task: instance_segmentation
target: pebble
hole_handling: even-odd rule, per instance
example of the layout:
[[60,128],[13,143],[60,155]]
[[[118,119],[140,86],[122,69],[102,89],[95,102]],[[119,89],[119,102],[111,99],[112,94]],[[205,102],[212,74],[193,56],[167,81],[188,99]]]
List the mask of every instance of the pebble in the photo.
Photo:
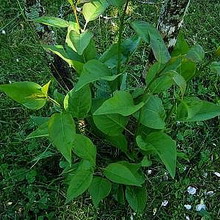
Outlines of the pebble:
[[200,212],[202,210],[206,210],[206,205],[202,203],[197,205],[196,206],[196,211]]
[[168,200],[164,200],[161,204],[161,206],[162,206],[166,207],[168,204],[169,203]]
[[218,172],[214,172],[214,176],[215,175],[220,178],[220,173]]
[[197,189],[194,187],[190,186],[187,188],[187,192],[191,195],[192,195],[196,194]]
[[189,210],[193,207],[191,205],[187,204],[183,206],[188,210]]
[[148,175],[152,174],[152,170],[147,170]]
[[205,193],[205,195],[212,196],[215,194],[214,191],[209,191]]

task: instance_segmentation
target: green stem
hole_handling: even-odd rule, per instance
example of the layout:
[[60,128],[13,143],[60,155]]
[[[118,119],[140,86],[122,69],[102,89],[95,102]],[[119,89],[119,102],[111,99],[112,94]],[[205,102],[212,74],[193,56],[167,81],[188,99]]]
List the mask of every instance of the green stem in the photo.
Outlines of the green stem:
[[46,98],[51,102],[59,107],[61,107],[61,106],[57,101],[53,99],[49,96]]
[[72,0],[68,0],[70,4],[74,14],[76,21],[77,24],[80,30],[81,30],[79,21],[76,8],[77,8],[78,2],[78,0],[77,0],[75,6]]
[[[123,11],[122,15],[120,19],[120,24],[119,31],[118,44],[117,42],[118,46],[118,52],[117,50],[118,56],[117,70],[117,74],[120,74],[121,68],[121,50],[122,38],[122,34],[124,29],[124,25],[125,17],[128,6],[129,0],[127,0],[124,8]],[[118,88],[120,85],[120,81],[119,79],[119,83]],[[120,77],[119,78],[120,80]]]

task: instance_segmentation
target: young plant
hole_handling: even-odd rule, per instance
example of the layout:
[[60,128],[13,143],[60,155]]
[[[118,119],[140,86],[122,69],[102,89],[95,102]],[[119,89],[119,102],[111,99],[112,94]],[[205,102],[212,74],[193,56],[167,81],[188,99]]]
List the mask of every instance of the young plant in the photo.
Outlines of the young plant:
[[[124,40],[122,36],[128,4],[129,0],[113,0],[73,1],[69,0],[75,16],[75,21],[66,21],[62,19],[53,17],[42,17],[34,20],[41,23],[55,27],[67,28],[65,45],[43,45],[45,49],[51,51],[59,56],[69,64],[75,70],[78,79],[72,90],[67,92],[63,100],[54,98],[48,95],[48,90],[50,82],[42,87],[34,82],[22,82],[0,85],[0,90],[14,100],[28,108],[34,110],[41,109],[48,101],[54,103],[54,113],[49,117],[41,118],[38,128],[28,135],[27,139],[42,137],[47,138],[63,156],[67,162],[63,173],[68,176],[67,203],[88,191],[95,206],[98,207],[99,203],[111,193],[118,202],[125,203],[124,197],[133,210],[140,213],[144,211],[147,200],[147,191],[145,187],[146,178],[145,173],[146,168],[160,162],[165,166],[172,178],[175,178],[177,158],[178,154],[175,141],[167,132],[177,122],[190,122],[207,120],[220,115],[220,106],[200,99],[196,97],[185,97],[187,82],[195,76],[197,63],[202,62],[205,55],[203,48],[199,45],[194,45],[191,49],[181,35],[171,55],[168,51],[159,32],[150,24],[144,21],[132,21],[131,26],[137,34]],[[87,27],[90,22],[98,18],[110,5],[118,8],[120,16],[120,23],[118,41],[110,46],[102,55],[98,54],[95,46],[94,35]],[[151,48],[155,57],[155,62],[149,69],[146,75],[145,84],[141,87],[128,88],[127,71],[131,57],[141,43]],[[81,7],[83,16],[85,21],[83,26],[78,16],[77,7]],[[212,69],[219,71],[219,62],[213,62]],[[111,153],[116,147],[120,152],[115,158]],[[163,98],[166,93],[166,107]],[[220,55],[218,49],[215,55]]]

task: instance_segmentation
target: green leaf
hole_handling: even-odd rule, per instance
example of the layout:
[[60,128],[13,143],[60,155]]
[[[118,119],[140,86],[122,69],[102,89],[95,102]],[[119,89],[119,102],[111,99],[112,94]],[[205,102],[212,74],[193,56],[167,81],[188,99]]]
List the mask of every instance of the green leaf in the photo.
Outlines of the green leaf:
[[216,49],[215,54],[216,56],[220,56],[220,46]]
[[29,134],[26,138],[26,140],[29,139],[43,137],[47,137],[49,136],[48,129],[48,121],[39,126],[36,130]]
[[112,188],[113,193],[114,192],[113,196],[118,203],[124,205],[125,205],[125,196],[124,187],[123,185],[115,184],[114,184]]
[[79,168],[76,172],[71,178],[67,192],[67,197],[66,202],[69,202],[85,192],[89,187],[92,181],[93,177],[93,170],[91,169]]
[[89,32],[91,31],[86,31],[80,34],[72,30],[70,33],[70,39],[74,47],[79,55],[82,55],[84,51],[89,44],[93,36],[93,33]]
[[46,50],[48,50],[52,52],[57,55],[65,61],[71,66],[73,66],[75,70],[79,73],[81,72],[82,66],[84,64],[76,60],[72,60],[69,58],[71,58],[68,53],[67,53],[62,45],[43,45],[43,48]]
[[136,141],[141,150],[148,152],[153,152],[157,154],[166,167],[172,177],[174,178],[176,169],[176,159],[177,155],[176,148],[176,144],[174,140],[172,140],[172,138],[166,134],[161,132],[152,132],[154,133],[150,133],[144,140],[141,136],[137,136]]
[[158,63],[160,62],[155,62],[150,68],[146,75],[146,83],[148,84],[152,82],[157,76],[161,76],[166,74],[167,72],[176,71],[177,71],[177,69],[181,67],[181,65],[183,58],[179,56],[177,57],[172,57],[169,61],[168,63],[164,64]]
[[181,64],[176,71],[181,75],[183,76],[186,81],[190,81],[188,80],[192,79],[196,72],[196,64],[188,59],[187,58],[183,58],[181,62]]
[[172,54],[173,57],[176,56],[188,54],[186,53],[188,52],[190,48],[184,37],[185,36],[181,33],[180,33],[177,38],[177,42],[176,43],[173,51]]
[[94,177],[90,186],[88,190],[92,198],[93,203],[96,208],[97,208],[100,202],[101,201],[106,197],[108,196],[111,190],[111,185],[112,187],[111,181],[110,183],[107,179],[100,177]]
[[121,134],[125,128],[128,122],[128,118],[118,114],[107,114],[105,115],[93,115],[93,119],[95,124],[97,128],[105,134],[109,136],[117,136]]
[[138,103],[140,104],[134,105],[134,104],[132,96],[129,92],[123,91],[116,91],[113,96],[114,97],[110,98],[103,103],[94,113],[94,115],[98,115],[115,114],[119,114],[123,116],[127,116],[131,115],[140,109],[145,104],[142,102]]
[[65,28],[69,26],[69,22],[64,20],[60,18],[54,17],[50,17],[44,16],[42,17],[41,17],[34,19],[34,21],[40,23],[51,26]]
[[85,19],[87,23],[96,19],[105,11],[108,6],[108,2],[105,0],[94,0],[88,3],[86,3],[83,5],[83,9],[82,12]]
[[77,91],[77,92],[73,89],[66,94],[64,101],[64,106],[65,110],[72,114],[72,116],[77,118],[80,119],[85,118],[87,115],[91,108],[92,100],[91,91],[89,86],[86,86]]
[[164,123],[165,115],[165,111],[161,100],[159,97],[151,95],[150,95],[146,97],[146,101],[144,106],[134,115],[137,120],[140,120],[140,123],[150,128],[157,129],[164,129],[165,127],[165,121]]
[[[103,54],[103,55],[98,59],[102,62],[106,64],[106,66],[107,66],[112,69],[116,67],[118,62],[118,44],[114,44],[110,46]],[[120,55],[121,63],[124,63],[126,61],[126,57],[122,54],[122,51]]]
[[177,109],[177,120],[180,121],[188,122],[201,121],[208,120],[212,118],[216,117],[220,115],[220,106],[210,102],[200,100],[199,98],[195,97],[190,97],[183,100],[182,100]]
[[127,185],[142,186],[140,185],[144,183],[144,179],[143,176],[138,173],[137,169],[134,169],[133,163],[132,165],[131,163],[129,167],[129,165],[118,162],[119,163],[112,163],[107,166],[104,170],[104,175],[110,180],[115,183]]
[[76,134],[75,137],[73,145],[73,152],[79,157],[86,160],[90,161],[93,166],[95,166],[96,160],[96,148],[90,139],[85,136],[78,134]]
[[122,134],[121,134],[117,136],[107,136],[105,137],[107,140],[108,141],[115,147],[121,150],[122,152],[127,153],[128,151],[128,145],[126,137]]
[[109,4],[114,6],[120,8],[126,3],[126,0],[107,0]]
[[158,62],[155,62],[149,69],[146,75],[146,83],[148,84],[152,82],[161,69],[162,64]]
[[183,76],[182,76],[175,71],[170,71],[163,74],[159,77],[154,80],[150,85],[149,88],[152,92],[153,93],[159,93],[168,89],[173,85],[176,84],[180,89],[182,96],[184,95],[186,88],[186,82]]
[[6,84],[0,85],[0,91],[4,92],[5,94],[15,101],[23,105],[27,108],[34,110],[37,110],[41,108],[45,105],[47,100],[47,96],[45,93],[45,91],[42,91],[42,87],[39,85],[33,82],[15,82],[17,83]]
[[70,113],[56,113],[51,116],[48,127],[49,133],[49,137],[53,145],[57,146],[56,147],[70,164],[71,164],[71,160],[72,150],[75,138],[76,133],[75,128],[75,124]]
[[97,60],[90,60],[83,66],[83,70],[79,79],[79,80],[75,86],[75,91],[77,91],[81,89],[84,86],[88,84],[99,80],[103,80],[112,81],[118,77],[120,75],[112,75],[112,74],[106,65]]
[[59,90],[55,89],[53,93],[53,97],[61,106],[63,104],[65,96],[63,95],[65,94],[63,94],[57,91]]
[[[121,63],[125,63],[128,59],[131,54],[135,51],[138,46],[140,42],[140,38],[136,36],[129,38],[122,42],[122,44],[120,50],[121,54],[120,55],[121,59]],[[117,66],[118,62],[118,43],[111,45],[103,54],[99,59],[99,60],[107,65],[111,69]]]
[[143,21],[133,21],[131,25],[134,30],[145,42],[149,44],[150,42],[150,37],[148,28],[149,24]]
[[39,126],[49,121],[50,118],[48,117],[34,116],[30,116],[31,122],[33,122],[34,125]]
[[138,213],[143,213],[144,209],[145,209],[147,200],[147,196],[146,189],[143,187],[126,186],[126,190],[125,193],[126,199],[133,210]]
[[182,76],[176,72],[174,71],[172,71],[173,75],[172,73],[172,78],[174,82],[180,89],[182,97],[184,96],[186,90],[186,86],[187,86],[186,82],[183,76]]
[[148,167],[152,165],[152,161],[149,160],[147,156],[144,156],[144,157],[141,162],[141,166],[144,167]]
[[43,45],[43,48],[46,50],[48,50],[52,52],[57,55],[69,64],[72,65],[72,61],[69,59],[68,55],[64,49],[65,48],[61,45]]
[[80,29],[79,25],[75,22],[70,22],[70,25],[68,27],[67,33],[65,41],[68,46],[69,47],[73,50],[76,51],[76,50],[70,38],[70,33],[73,31],[79,34],[80,34]]
[[202,47],[198,44],[197,44],[193,46],[188,52],[186,56],[186,58],[187,58],[195,62],[200,62],[204,59],[205,55],[205,53]]
[[139,36],[147,43],[149,43],[152,49],[154,55],[157,61],[161,63],[167,63],[170,59],[171,58],[167,48],[165,44],[161,35],[157,29],[150,24],[146,22],[142,21],[134,21],[132,24],[133,29],[134,29]]
[[220,62],[212,62],[210,66],[211,71],[215,73],[218,73],[216,74],[220,76]]
[[86,48],[83,53],[83,56],[85,59],[87,63],[89,60],[97,59],[98,55],[97,50],[95,46],[95,43],[93,39],[91,39],[89,44]]
[[174,82],[170,74],[168,73],[166,73],[157,78],[150,84],[149,89],[152,93],[159,93],[164,91],[168,89],[172,86]]

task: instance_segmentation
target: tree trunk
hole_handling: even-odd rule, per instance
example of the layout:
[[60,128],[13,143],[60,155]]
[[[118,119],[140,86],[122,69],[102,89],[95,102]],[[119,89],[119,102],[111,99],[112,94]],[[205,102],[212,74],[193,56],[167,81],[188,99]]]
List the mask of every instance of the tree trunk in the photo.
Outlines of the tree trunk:
[[177,37],[181,27],[183,23],[184,17],[188,9],[190,2],[190,0],[165,0],[164,4],[163,4],[158,22],[158,26],[157,27],[163,36],[164,40],[167,44],[170,51],[172,51],[173,47],[175,46]]
[[[169,52],[172,52],[173,49],[176,43],[176,42],[180,29],[182,26],[184,18],[189,6],[190,2],[190,0],[165,0],[163,3],[158,21],[157,28],[160,32],[162,35],[165,42],[168,47]],[[152,49],[149,54],[148,61],[148,62],[145,67],[145,69],[140,79],[145,85],[145,78],[147,71],[151,65],[155,62],[155,58],[153,54]]]

